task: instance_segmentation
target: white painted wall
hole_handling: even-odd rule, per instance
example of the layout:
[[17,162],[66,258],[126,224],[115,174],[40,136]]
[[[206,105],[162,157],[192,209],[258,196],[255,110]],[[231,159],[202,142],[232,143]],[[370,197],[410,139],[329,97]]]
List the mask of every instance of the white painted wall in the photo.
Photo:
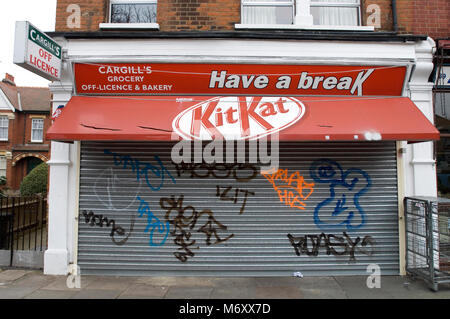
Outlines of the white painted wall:
[[[97,39],[86,39],[72,40],[56,39],[67,52],[61,82],[55,82],[49,87],[54,95],[53,110],[59,105],[67,103],[73,93],[74,82],[70,62],[150,62],[235,63],[311,64],[400,65],[415,66],[411,79],[405,90],[404,95],[409,96],[429,119],[433,119],[431,84],[426,81],[432,69],[432,51],[434,45],[432,41],[424,41],[418,44],[412,42],[402,43],[385,43],[277,40],[221,39]],[[44,261],[44,274],[67,274],[69,263],[76,262],[76,222],[78,206],[79,143],[69,144],[52,142],[50,166],[49,215],[49,239]],[[432,149],[432,143],[420,143],[412,145],[403,144],[406,149],[402,162],[405,174],[401,179],[407,196],[414,195],[429,195],[436,196],[435,166]]]
[[[408,153],[404,158],[408,160],[405,164],[406,168],[406,175],[405,188],[406,196],[437,196],[436,169],[436,163],[433,152],[434,149],[433,142],[422,142],[408,145],[407,149]],[[433,69],[433,62],[432,55],[435,49],[435,43],[430,37],[428,41],[424,41],[416,45],[416,64],[409,83],[407,94],[416,105],[431,122],[434,123],[434,117],[433,96],[432,92],[433,84],[427,80]]]

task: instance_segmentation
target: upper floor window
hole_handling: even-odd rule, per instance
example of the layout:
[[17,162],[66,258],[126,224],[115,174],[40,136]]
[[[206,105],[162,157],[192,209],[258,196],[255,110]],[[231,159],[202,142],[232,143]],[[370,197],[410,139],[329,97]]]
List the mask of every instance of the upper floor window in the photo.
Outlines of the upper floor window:
[[31,136],[31,142],[43,142],[43,141],[44,119],[38,119],[34,118],[32,119]]
[[157,4],[157,0],[110,0],[110,23],[156,23]]
[[9,120],[8,116],[0,116],[0,140],[3,141],[7,141],[8,139],[9,121]]
[[310,12],[313,17],[314,25],[347,26],[356,26],[360,25],[360,0],[311,0],[311,4]]
[[5,177],[6,175],[7,164],[7,160],[5,156],[0,156],[0,177]]
[[361,25],[360,10],[360,0],[241,0],[242,24],[288,24],[324,26],[357,26]]
[[292,24],[294,20],[294,8],[295,0],[242,0],[242,23],[247,24]]

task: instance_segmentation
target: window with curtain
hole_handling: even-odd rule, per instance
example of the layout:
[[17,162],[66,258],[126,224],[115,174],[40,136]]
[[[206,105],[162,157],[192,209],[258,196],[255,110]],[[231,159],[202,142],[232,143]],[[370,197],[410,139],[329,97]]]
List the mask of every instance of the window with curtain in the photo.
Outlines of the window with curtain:
[[[242,19],[241,23],[246,24],[293,24],[297,8],[295,0],[241,0],[242,15]],[[345,26],[356,26],[360,25],[360,0],[310,0],[310,12],[314,20],[314,25]]]
[[0,116],[0,140],[5,141],[9,140],[8,139],[9,121],[9,120],[8,116]]
[[247,24],[292,24],[294,15],[294,4],[295,0],[242,0],[242,23]]
[[31,137],[31,141],[34,142],[41,142],[43,141],[43,137],[44,121],[43,119],[32,119]]
[[314,25],[346,26],[356,26],[360,25],[360,0],[311,0],[311,6],[310,10],[312,15],[314,19]]
[[0,156],[0,177],[6,177],[7,160],[5,156]]
[[157,11],[157,0],[110,0],[110,23],[156,23]]

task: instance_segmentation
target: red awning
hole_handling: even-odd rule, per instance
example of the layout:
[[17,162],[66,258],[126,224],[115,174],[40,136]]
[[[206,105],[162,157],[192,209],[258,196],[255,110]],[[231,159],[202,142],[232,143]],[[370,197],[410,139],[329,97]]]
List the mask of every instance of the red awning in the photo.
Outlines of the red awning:
[[[346,141],[391,140],[424,141],[439,139],[439,132],[409,98],[343,97],[271,97],[273,103],[264,102],[268,97],[252,97],[160,96],[131,96],[97,97],[75,96],[66,105],[47,133],[47,139],[62,141],[85,140],[112,141],[165,141],[176,140],[179,134],[186,139],[177,128],[188,125],[190,120],[197,118],[199,125],[193,124],[183,131],[187,134],[195,134],[195,128],[207,135],[219,134],[219,128],[238,126],[242,135],[246,125],[247,130],[258,130],[279,131],[279,140],[302,141]],[[293,100],[298,106],[293,121],[286,117],[293,108]],[[220,107],[217,101],[227,103],[228,107]],[[280,116],[278,122],[274,121],[277,111]],[[252,136],[269,135],[260,133]],[[278,104],[280,101],[292,104]]]

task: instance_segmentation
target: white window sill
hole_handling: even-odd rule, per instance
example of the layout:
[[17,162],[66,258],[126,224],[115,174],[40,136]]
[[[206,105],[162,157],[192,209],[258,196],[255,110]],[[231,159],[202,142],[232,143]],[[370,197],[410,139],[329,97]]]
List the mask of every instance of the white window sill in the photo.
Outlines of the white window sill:
[[375,26],[334,26],[316,25],[308,26],[304,25],[284,24],[235,24],[235,29],[270,29],[279,30],[283,29],[288,30],[319,30],[342,31],[375,31]]
[[131,29],[148,30],[159,30],[159,24],[157,23],[99,23],[99,28],[103,30],[127,30]]

